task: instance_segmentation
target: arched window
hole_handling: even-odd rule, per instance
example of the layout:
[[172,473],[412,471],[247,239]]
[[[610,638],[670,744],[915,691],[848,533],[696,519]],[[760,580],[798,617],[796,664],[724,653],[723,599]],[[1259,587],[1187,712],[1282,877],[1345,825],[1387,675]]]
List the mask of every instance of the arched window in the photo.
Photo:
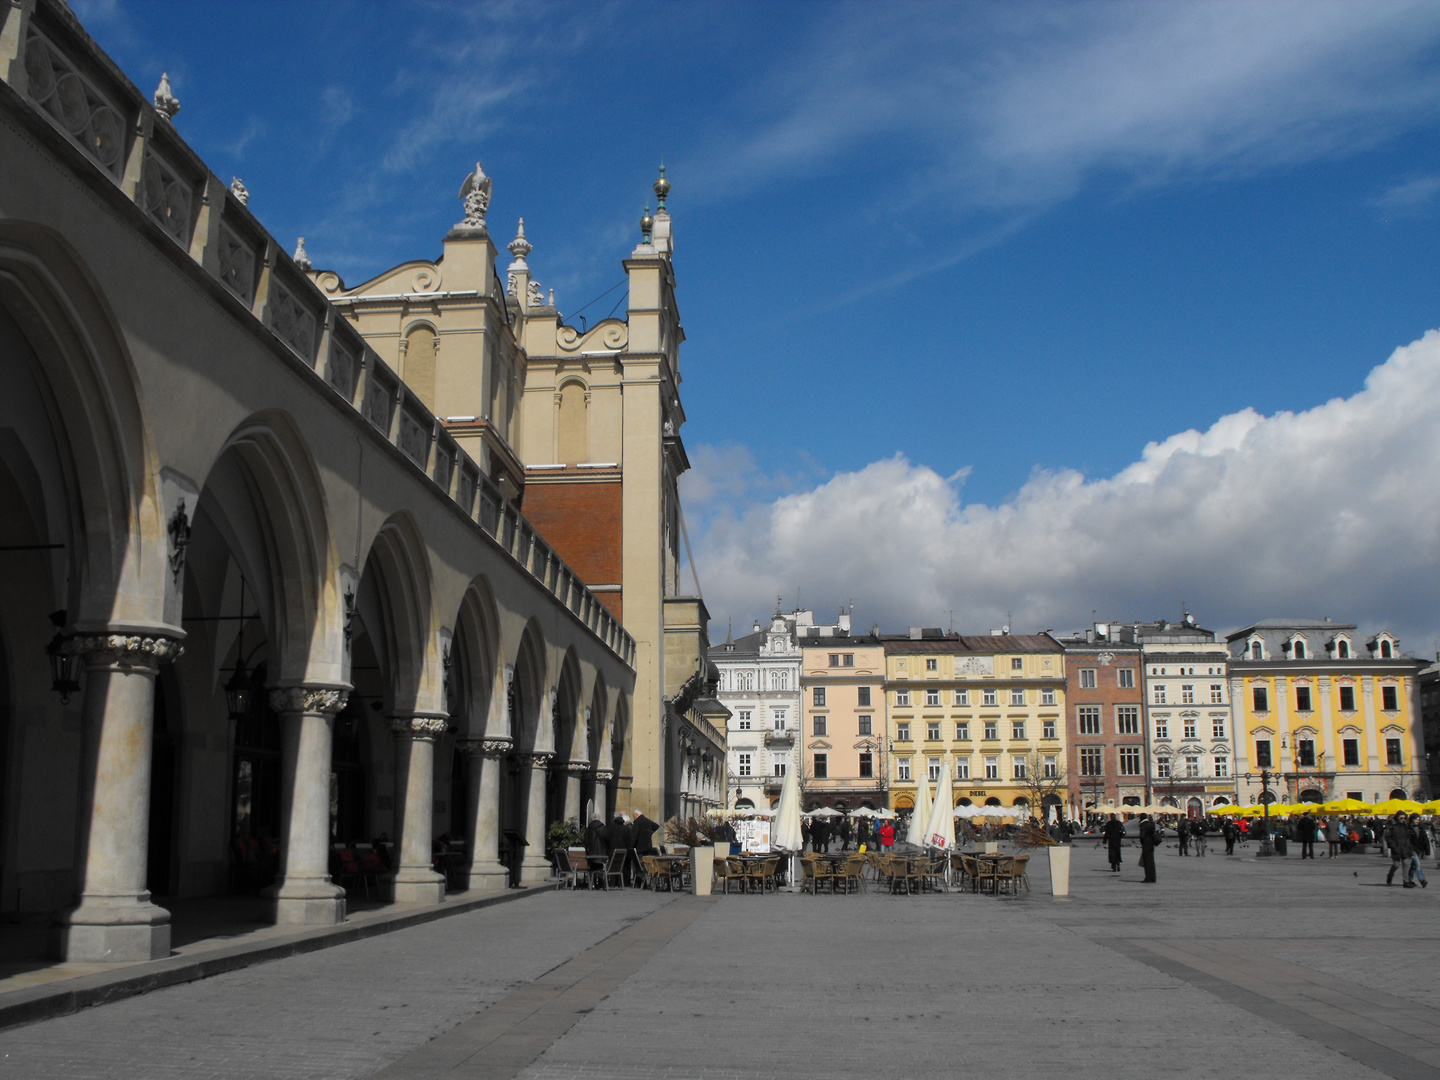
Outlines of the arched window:
[[567,383],[561,388],[556,409],[555,428],[555,454],[557,463],[572,464],[588,461],[588,427],[586,391],[582,384],[573,381]]
[[1256,640],[1251,642],[1251,657],[1254,661],[1263,659],[1263,648],[1260,641]]
[[1294,656],[1295,659],[1306,659],[1306,651],[1305,642],[1300,639],[1296,639],[1293,644]]
[[788,690],[788,672],[781,672],[779,675],[779,689],[784,690]]
[[1392,658],[1392,649],[1391,642],[1387,639],[1380,641],[1380,656],[1383,658]]
[[423,324],[410,329],[405,340],[401,376],[407,385],[429,409],[435,410],[437,337],[433,329]]
[[770,675],[771,690],[777,690],[781,688],[780,677],[781,679],[780,672],[772,671]]
[[1348,640],[1340,639],[1337,644],[1337,656],[1342,659],[1348,659],[1350,656],[1350,650]]

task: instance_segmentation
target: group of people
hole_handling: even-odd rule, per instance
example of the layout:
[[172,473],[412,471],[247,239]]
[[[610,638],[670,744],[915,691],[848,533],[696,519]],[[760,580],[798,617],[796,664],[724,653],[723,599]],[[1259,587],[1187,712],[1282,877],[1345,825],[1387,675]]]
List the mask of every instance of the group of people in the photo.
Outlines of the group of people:
[[888,849],[894,845],[896,837],[895,822],[890,819],[881,819],[878,824],[865,817],[859,817],[853,822],[847,817],[841,817],[832,824],[831,819],[820,815],[813,820],[802,818],[801,825],[803,839],[806,847],[817,853],[829,853],[831,843],[838,843],[838,852],[848,851],[853,841],[857,849],[863,845],[869,848]]
[[623,870],[625,885],[638,884],[642,879],[640,858],[659,853],[653,839],[660,826],[637,809],[630,816],[617,812],[609,826],[598,818],[591,820],[585,831],[584,845],[587,856],[607,858],[616,851],[628,851]]

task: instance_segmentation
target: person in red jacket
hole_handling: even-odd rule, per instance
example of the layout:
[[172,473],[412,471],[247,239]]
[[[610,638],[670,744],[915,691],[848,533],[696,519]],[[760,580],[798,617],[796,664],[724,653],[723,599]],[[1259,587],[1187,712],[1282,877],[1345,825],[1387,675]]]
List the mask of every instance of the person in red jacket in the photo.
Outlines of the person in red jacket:
[[887,819],[880,828],[879,833],[881,845],[883,849],[887,849],[893,846],[895,835],[895,831],[893,822]]

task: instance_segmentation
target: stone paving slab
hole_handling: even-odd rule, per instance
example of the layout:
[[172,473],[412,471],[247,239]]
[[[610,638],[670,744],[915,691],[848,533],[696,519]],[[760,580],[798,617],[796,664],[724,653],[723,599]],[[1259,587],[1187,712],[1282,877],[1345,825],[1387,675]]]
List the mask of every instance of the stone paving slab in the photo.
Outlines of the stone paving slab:
[[1044,855],[1031,859],[1032,894],[1016,899],[965,895],[725,896],[705,900],[634,892],[610,895],[556,893],[242,971],[0,1034],[0,1078],[254,1077],[531,1078],[849,1076],[1007,1071],[1125,1080],[1130,1077],[1440,1078],[1433,972],[1440,932],[1429,891],[1383,888],[1386,861],[1161,857],[1157,885],[1142,885],[1133,864],[1112,876],[1097,850],[1073,854],[1071,898],[1051,899]]
[[60,1080],[307,1080],[364,1077],[458,1025],[590,945],[650,913],[666,899],[637,891],[572,895],[551,890],[524,901],[487,908],[306,955],[295,956],[0,1033],[0,1078]]

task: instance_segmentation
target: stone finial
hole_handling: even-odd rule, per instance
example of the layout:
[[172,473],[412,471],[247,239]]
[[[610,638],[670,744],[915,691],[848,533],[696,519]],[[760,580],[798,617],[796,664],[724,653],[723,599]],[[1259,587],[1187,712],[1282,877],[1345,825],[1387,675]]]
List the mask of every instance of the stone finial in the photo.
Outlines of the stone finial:
[[533,246],[528,241],[525,235],[523,217],[518,220],[516,236],[507,246],[517,262],[523,264],[529,253],[533,250]]
[[242,205],[248,205],[249,192],[242,180],[240,178],[232,176],[232,181],[230,187],[231,192]]
[[464,217],[461,226],[484,228],[486,214],[490,203],[492,190],[492,180],[483,171],[481,163],[477,161],[474,172],[466,177],[458,196],[462,200],[464,208]]
[[554,288],[550,288],[548,291],[548,298],[547,305],[554,309],[555,305]]
[[167,73],[162,72],[161,80],[153,96],[153,102],[156,109],[165,120],[172,121],[174,117],[181,109],[181,102],[173,95]]
[[298,240],[293,259],[299,269],[307,272],[313,269],[313,265],[307,254],[305,247],[305,239],[302,235]]
[[659,167],[659,175],[653,185],[653,189],[657,197],[657,211],[666,211],[666,198],[670,190],[671,185],[665,176],[665,167],[662,161]]

